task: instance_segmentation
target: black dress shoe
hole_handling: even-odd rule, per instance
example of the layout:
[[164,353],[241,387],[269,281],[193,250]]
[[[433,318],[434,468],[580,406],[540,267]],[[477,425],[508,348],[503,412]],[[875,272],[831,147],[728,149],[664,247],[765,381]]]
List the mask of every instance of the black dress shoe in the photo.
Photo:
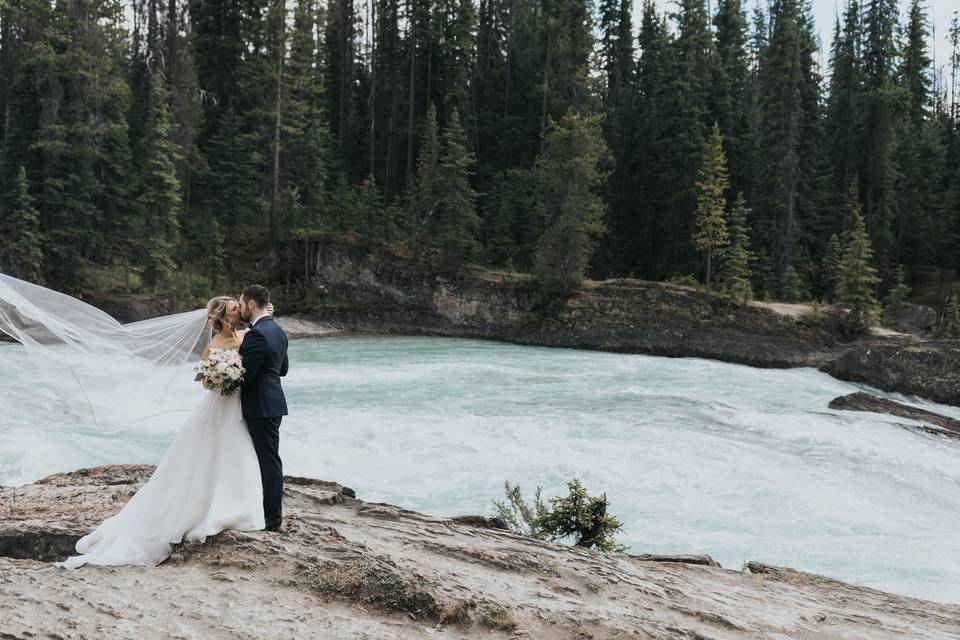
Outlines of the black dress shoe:
[[281,527],[282,521],[271,522],[266,524],[264,530],[269,531],[279,531]]

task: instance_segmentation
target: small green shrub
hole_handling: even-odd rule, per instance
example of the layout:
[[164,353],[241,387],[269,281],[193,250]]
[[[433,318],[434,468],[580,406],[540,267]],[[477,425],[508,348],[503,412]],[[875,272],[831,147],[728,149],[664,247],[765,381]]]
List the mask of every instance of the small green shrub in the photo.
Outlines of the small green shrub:
[[606,495],[590,496],[578,479],[567,482],[569,495],[551,498],[545,503],[542,498],[542,488],[537,487],[532,504],[528,504],[523,498],[519,486],[505,482],[505,501],[493,500],[494,516],[502,519],[514,531],[540,539],[559,540],[572,537],[576,546],[594,549],[603,553],[625,553],[627,546],[615,543],[613,535],[624,528],[619,519],[607,513],[608,503]]

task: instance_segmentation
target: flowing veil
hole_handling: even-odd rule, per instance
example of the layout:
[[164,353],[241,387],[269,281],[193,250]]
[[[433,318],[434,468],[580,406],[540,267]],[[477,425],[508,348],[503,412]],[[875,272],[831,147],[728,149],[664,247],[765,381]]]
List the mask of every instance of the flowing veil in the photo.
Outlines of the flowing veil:
[[[38,376],[38,383],[47,382],[56,388],[65,403],[65,409],[87,425],[101,432],[114,432],[154,419],[177,419],[177,413],[191,410],[202,397],[202,386],[193,382],[192,367],[210,338],[205,308],[123,325],[106,313],[73,297],[0,273],[0,330],[19,342],[26,351],[31,368],[21,372],[25,376]],[[5,347],[0,350],[0,358],[4,357]]]

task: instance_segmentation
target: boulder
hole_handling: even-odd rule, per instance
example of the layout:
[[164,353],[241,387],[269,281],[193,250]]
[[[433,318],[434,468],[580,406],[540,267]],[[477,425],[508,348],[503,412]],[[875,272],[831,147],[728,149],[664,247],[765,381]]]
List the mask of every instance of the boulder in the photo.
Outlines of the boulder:
[[902,303],[888,307],[883,310],[882,321],[884,326],[903,332],[919,334],[928,332],[937,324],[937,312],[929,306],[910,303]]
[[917,395],[943,404],[960,405],[960,340],[926,340],[915,344],[894,343],[869,345],[865,344],[856,345],[819,369],[841,380],[863,383],[887,391],[894,391],[909,395]]
[[960,438],[960,421],[940,414],[862,392],[858,392],[836,398],[829,403],[829,408],[837,410],[860,411],[882,413],[927,423],[934,426],[934,429],[921,429],[925,431]]
[[671,555],[649,554],[631,555],[637,560],[645,561],[686,564],[715,567],[719,568],[722,566],[709,555],[703,554],[681,554]]

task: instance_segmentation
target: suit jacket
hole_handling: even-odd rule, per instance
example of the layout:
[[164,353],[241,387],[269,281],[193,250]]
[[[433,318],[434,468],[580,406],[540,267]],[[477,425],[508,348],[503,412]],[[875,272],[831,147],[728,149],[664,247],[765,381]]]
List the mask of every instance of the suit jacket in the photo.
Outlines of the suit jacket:
[[243,365],[246,371],[240,390],[242,414],[245,419],[272,417],[287,415],[287,406],[280,379],[287,374],[288,368],[287,348],[288,344],[287,336],[271,316],[264,316],[257,321],[255,325],[244,337],[239,350]]

